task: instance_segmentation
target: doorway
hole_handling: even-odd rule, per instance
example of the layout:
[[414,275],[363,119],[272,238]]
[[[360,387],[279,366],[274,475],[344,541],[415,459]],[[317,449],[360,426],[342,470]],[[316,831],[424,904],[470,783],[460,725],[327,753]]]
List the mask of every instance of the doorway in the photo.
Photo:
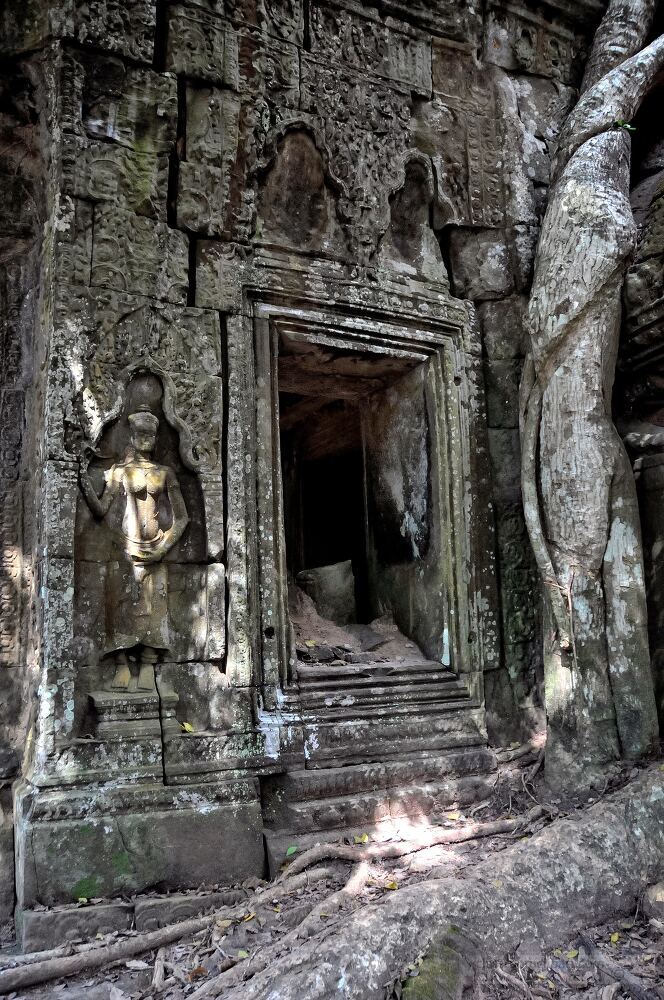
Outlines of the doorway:
[[421,643],[428,603],[413,600],[412,583],[425,575],[431,515],[430,438],[426,396],[426,367],[418,359],[313,342],[305,336],[281,333],[278,344],[277,374],[283,522],[290,622],[294,629],[297,659],[306,662],[353,662],[427,659]]

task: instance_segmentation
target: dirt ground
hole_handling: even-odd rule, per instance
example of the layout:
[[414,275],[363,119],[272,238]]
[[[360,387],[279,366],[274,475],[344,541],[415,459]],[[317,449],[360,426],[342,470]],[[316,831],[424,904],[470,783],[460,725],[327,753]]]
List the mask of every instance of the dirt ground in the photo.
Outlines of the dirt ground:
[[[578,939],[561,942],[561,946],[546,954],[512,955],[510,961],[489,971],[483,978],[483,990],[486,1000],[512,1000],[517,997],[543,997],[558,1000],[628,1000],[632,995],[624,989],[616,978],[598,969]],[[638,911],[629,920],[601,926],[589,931],[588,935],[606,958],[637,977],[657,996],[664,997],[664,923],[656,919],[649,919]]]
[[[248,899],[230,915],[219,914],[213,925],[191,939],[129,961],[91,977],[78,977],[11,994],[14,1000],[45,1000],[50,997],[71,1000],[142,1000],[159,997],[171,1000],[203,997],[203,986],[229,966],[235,977],[243,965],[296,944],[299,923],[317,906],[316,921],[324,922],[329,933],[342,926],[349,912],[413,883],[428,879],[454,876],[461,879],[478,864],[521,838],[528,836],[556,817],[585,808],[586,804],[549,798],[542,785],[540,744],[508,747],[499,752],[500,764],[492,797],[466,811],[454,805],[433,820],[442,828],[452,830],[473,822],[526,816],[536,802],[544,806],[544,815],[513,833],[420,850],[400,858],[373,862],[368,879],[357,894],[338,908],[325,909],[327,900],[347,883],[351,864],[334,860],[314,867],[303,877],[302,884],[283,895],[267,883],[245,883]],[[499,966],[485,969],[481,984],[484,1000],[509,1000],[534,997],[593,1000],[621,1000],[632,995],[624,991],[618,979],[598,970],[578,939],[573,939],[544,954],[534,945],[522,946]],[[587,933],[607,958],[640,979],[654,997],[664,997],[664,923],[636,911],[630,919],[596,928]],[[617,767],[608,775],[602,795],[625,784],[639,772],[635,767]],[[403,971],[403,980],[386,987],[386,1000],[399,1000],[409,978],[418,977],[418,962]]]

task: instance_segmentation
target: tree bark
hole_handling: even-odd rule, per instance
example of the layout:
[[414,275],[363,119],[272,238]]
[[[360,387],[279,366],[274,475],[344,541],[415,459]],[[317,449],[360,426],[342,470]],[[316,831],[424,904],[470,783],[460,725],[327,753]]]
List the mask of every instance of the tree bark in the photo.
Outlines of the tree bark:
[[538,245],[528,316],[531,351],[521,386],[522,482],[526,520],[547,597],[545,639],[545,694],[548,726],[546,775],[553,785],[591,780],[593,766],[620,756],[639,757],[655,747],[658,739],[657,717],[650,665],[640,527],[635,488],[628,456],[611,419],[611,396],[620,330],[622,284],[637,235],[629,200],[630,137],[620,123],[631,119],[664,61],[664,38],[640,50],[653,19],[653,0],[613,0],[597,33],[584,80],[584,92],[562,129],[554,165],[554,179]]

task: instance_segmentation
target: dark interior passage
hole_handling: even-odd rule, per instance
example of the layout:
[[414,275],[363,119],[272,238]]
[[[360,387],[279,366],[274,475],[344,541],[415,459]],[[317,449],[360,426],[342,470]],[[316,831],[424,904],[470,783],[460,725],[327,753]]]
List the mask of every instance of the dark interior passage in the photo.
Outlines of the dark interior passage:
[[[289,576],[293,581],[304,570],[350,562],[352,567],[357,621],[367,621],[370,611],[368,588],[364,469],[363,455],[360,443],[360,415],[357,406],[337,407],[333,404],[320,410],[299,429],[282,434],[281,445],[284,492],[284,517],[286,533],[286,551]],[[330,423],[339,431],[346,432],[331,435],[326,432]]]
[[[384,489],[363,440],[363,422],[371,410],[388,413],[387,422],[391,424],[400,379],[417,365],[412,359],[312,343],[305,335],[282,338],[278,362],[279,408],[283,495],[283,511],[287,567],[291,591],[303,590],[311,596],[318,610],[328,594],[333,608],[324,616],[339,624],[368,623],[385,611],[375,589],[377,551],[370,521],[379,507],[371,491]],[[399,562],[403,548],[400,516],[393,519],[395,535],[390,548]],[[398,423],[385,431],[398,436]],[[381,538],[386,532],[379,517],[374,527],[381,527]]]
[[320,566],[348,559],[361,560],[365,547],[363,487],[363,464],[361,451],[351,450],[306,462],[301,470],[302,484],[302,524],[304,564],[308,566]]

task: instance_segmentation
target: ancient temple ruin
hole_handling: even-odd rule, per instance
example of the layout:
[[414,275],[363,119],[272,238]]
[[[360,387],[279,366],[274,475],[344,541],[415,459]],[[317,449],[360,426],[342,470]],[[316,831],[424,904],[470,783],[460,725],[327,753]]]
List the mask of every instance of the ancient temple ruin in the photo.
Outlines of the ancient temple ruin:
[[[0,170],[5,188],[0,242],[1,571],[0,698],[0,920],[9,935],[13,919],[26,947],[46,946],[76,924],[76,900],[104,897],[99,927],[141,926],[141,893],[232,885],[279,868],[289,846],[435,815],[447,805],[483,798],[496,765],[488,739],[510,741],[541,714],[540,593],[519,499],[518,386],[524,353],[523,316],[556,132],[575,95],[586,47],[603,9],[602,0],[489,0],[375,0],[107,0],[96,2],[28,0],[0,8]],[[661,241],[635,265],[620,397],[627,431],[635,435],[653,535],[661,538],[661,456],[635,425],[658,420],[658,384],[648,367],[659,356],[660,288],[638,282]],[[649,212],[661,156],[643,147],[638,168],[651,186],[641,199]],[[648,414],[635,382],[645,370],[651,378]],[[657,607],[653,605],[653,643],[662,645]],[[662,597],[657,564],[651,590]]]

